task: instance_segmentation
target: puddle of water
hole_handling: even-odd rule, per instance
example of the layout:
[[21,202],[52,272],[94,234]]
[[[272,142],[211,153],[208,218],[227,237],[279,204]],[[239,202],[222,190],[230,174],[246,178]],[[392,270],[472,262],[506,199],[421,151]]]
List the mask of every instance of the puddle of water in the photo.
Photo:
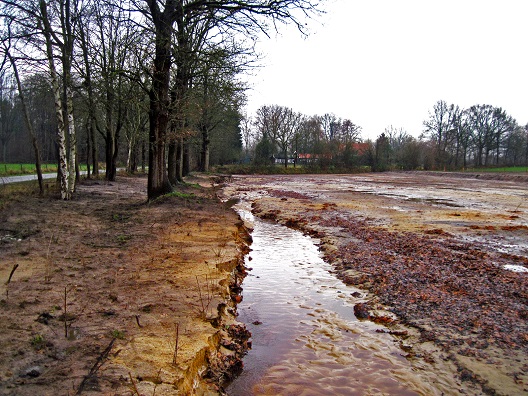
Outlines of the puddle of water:
[[[517,226],[527,225],[528,213],[525,208],[526,196],[526,188],[521,184],[510,185],[502,183],[486,185],[477,180],[467,179],[462,182],[456,179],[444,183],[437,178],[429,178],[433,181],[430,186],[407,179],[407,175],[392,175],[385,181],[386,176],[372,175],[368,177],[342,175],[338,177],[311,178],[307,177],[284,177],[281,181],[273,180],[265,184],[266,188],[273,189],[281,188],[287,191],[301,191],[304,195],[313,196],[321,200],[330,200],[336,196],[335,192],[365,194],[386,197],[394,200],[394,205],[384,206],[397,211],[406,212],[418,209],[426,211],[433,207],[441,209],[451,208],[485,216],[502,216],[506,213],[515,213],[508,219],[503,219],[508,225]],[[461,230],[460,238],[470,242],[476,242],[496,251],[528,257],[528,246],[524,233],[520,236],[515,233],[501,233],[500,239],[494,234],[472,232],[469,236],[466,231]],[[469,227],[475,222],[441,221],[427,220],[432,224],[437,223],[457,227]],[[354,216],[364,218],[365,212],[353,212]],[[387,225],[383,219],[376,223],[371,220],[372,225]],[[423,209],[412,205],[424,204]]]
[[361,299],[351,296],[357,289],[347,286],[330,273],[330,266],[323,261],[317,247],[312,239],[297,231],[272,223],[253,218],[248,209],[240,209],[241,217],[252,224],[253,234],[252,252],[246,259],[246,265],[253,268],[243,283],[243,301],[238,307],[240,321],[245,322],[252,334],[252,348],[244,359],[244,371],[226,390],[231,396],[268,395],[438,395],[443,393],[430,383],[436,380],[427,377],[428,373],[419,373],[403,355],[397,339],[385,333],[376,333],[382,327],[371,322],[358,322],[353,313],[353,306]]
[[511,271],[516,272],[528,272],[528,268],[518,265],[504,265],[504,268]]
[[19,242],[23,240],[19,238],[17,238],[9,234],[7,234],[3,236],[0,236],[0,243],[1,241],[10,242]]

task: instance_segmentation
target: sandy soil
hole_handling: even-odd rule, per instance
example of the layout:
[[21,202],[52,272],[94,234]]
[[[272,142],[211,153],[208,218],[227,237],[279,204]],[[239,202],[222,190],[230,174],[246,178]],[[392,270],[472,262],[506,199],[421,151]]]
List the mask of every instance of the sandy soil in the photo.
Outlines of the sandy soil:
[[464,174],[388,173],[363,175],[340,175],[250,176],[236,177],[226,188],[226,195],[245,194],[254,201],[253,212],[261,217],[271,219],[314,235],[321,239],[326,259],[332,263],[338,276],[346,282],[369,292],[368,300],[354,307],[356,317],[386,324],[387,330],[399,340],[402,350],[415,365],[446,379],[446,383],[458,384],[457,388],[451,387],[449,394],[468,394],[513,395],[528,394],[528,273],[508,271],[504,266],[511,265],[518,269],[528,269],[528,181],[527,175],[482,177]]
[[209,178],[187,180],[207,186],[188,185],[178,190],[184,195],[163,198],[150,204],[146,204],[146,178],[118,177],[117,182],[87,181],[80,185],[72,202],[59,201],[53,192],[39,198],[29,189],[5,201],[0,198],[0,395],[61,395],[88,394],[136,395],[217,394],[220,384],[238,369],[248,335],[235,318],[238,285],[243,277],[242,258],[247,249],[248,234],[235,213],[217,200]]

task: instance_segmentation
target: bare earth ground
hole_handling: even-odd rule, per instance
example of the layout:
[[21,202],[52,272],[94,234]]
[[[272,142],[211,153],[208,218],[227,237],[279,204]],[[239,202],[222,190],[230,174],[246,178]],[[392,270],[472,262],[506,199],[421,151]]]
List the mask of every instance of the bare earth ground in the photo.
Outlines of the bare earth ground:
[[[192,186],[181,187],[184,195],[167,197],[146,205],[146,179],[121,177],[114,183],[94,181],[80,185],[73,201],[65,203],[50,196],[40,198],[28,193],[0,207],[0,395],[60,395],[87,394],[136,395],[217,394],[219,384],[237,370],[247,334],[233,317],[243,271],[241,258],[246,249],[247,234],[234,212],[217,202],[214,191]],[[469,177],[397,173],[349,176],[254,176],[234,179],[226,188],[263,193],[253,210],[259,214],[321,237],[326,256],[342,279],[370,292],[364,303],[357,305],[356,316],[386,324],[410,360],[433,367],[441,376],[453,375],[459,387],[450,394],[495,394],[516,395],[528,393],[528,274],[504,270],[505,264],[528,267],[528,184],[525,177],[512,180],[486,180]],[[209,186],[209,179],[191,180]]]
[[247,336],[244,327],[235,321],[238,285],[243,277],[242,258],[247,249],[247,234],[236,214],[217,200],[208,178],[190,180],[210,187],[205,189],[195,185],[182,186],[179,190],[185,195],[165,197],[150,204],[146,204],[146,178],[118,177],[117,182],[89,181],[81,183],[71,202],[59,201],[53,192],[42,198],[28,192],[0,206],[0,395],[62,395],[87,394],[136,395],[217,394],[219,385],[238,368]]
[[226,187],[226,195],[244,194],[254,201],[253,212],[261,217],[271,219],[314,235],[321,239],[326,259],[333,264],[337,275],[347,283],[369,291],[369,297],[354,308],[357,317],[385,324],[410,360],[422,367],[455,385],[446,394],[466,394],[515,395],[528,394],[528,273],[506,270],[504,265],[514,265],[518,269],[528,269],[528,176],[497,175],[490,178],[477,175],[420,173],[385,173],[381,174],[351,175],[243,176],[234,178]]

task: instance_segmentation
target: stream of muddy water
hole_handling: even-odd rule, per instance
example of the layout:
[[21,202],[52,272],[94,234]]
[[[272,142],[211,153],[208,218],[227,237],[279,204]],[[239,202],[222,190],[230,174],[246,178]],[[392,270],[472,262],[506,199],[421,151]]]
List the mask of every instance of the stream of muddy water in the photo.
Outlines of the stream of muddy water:
[[364,292],[344,284],[332,274],[330,265],[324,262],[317,246],[318,241],[284,226],[252,217],[248,202],[241,202],[238,208],[240,215],[253,229],[252,251],[246,258],[246,266],[252,268],[243,283],[243,301],[238,307],[240,321],[246,323],[252,334],[252,348],[244,359],[244,371],[226,390],[230,396],[255,395],[441,395],[449,386],[417,367],[404,357],[405,353],[400,346],[401,341],[383,331],[383,327],[368,321],[360,321],[354,316],[353,306],[364,299]]

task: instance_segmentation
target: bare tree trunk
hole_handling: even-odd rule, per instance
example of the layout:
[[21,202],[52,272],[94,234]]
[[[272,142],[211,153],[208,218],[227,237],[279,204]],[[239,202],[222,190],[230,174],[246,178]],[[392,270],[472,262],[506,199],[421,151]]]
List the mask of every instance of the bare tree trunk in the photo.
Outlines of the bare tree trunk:
[[170,74],[172,55],[172,24],[175,20],[176,4],[166,4],[165,9],[161,12],[156,1],[150,0],[148,2],[156,29],[156,35],[155,56],[153,66],[152,88],[149,95],[150,99],[150,106],[149,117],[150,121],[149,136],[149,156],[148,199],[151,200],[172,190],[167,173],[167,166],[165,161],[166,151],[167,130],[169,125],[169,96]]
[[[15,60],[7,50],[7,56],[8,56],[12,66],[17,84],[20,99],[24,114],[24,118],[31,140],[35,156],[35,164],[36,168],[40,194],[44,193],[43,192],[43,181],[41,165],[41,160],[40,149],[36,135],[30,117],[20,79],[17,66]],[[4,154],[4,163],[5,161],[5,152]]]
[[68,181],[68,185],[70,197],[74,193],[75,189],[77,175],[76,168],[77,145],[77,141],[75,129],[73,109],[73,94],[70,85],[70,77],[68,77],[65,82],[67,84],[66,93],[67,109],[68,127],[69,147],[68,166],[69,164],[68,175],[69,179]]
[[142,172],[145,172],[146,168],[146,152],[145,141],[146,140],[142,139],[141,152],[141,162]]
[[69,169],[67,161],[66,135],[62,109],[62,104],[60,88],[58,84],[56,72],[53,65],[52,77],[51,77],[54,95],[55,108],[58,126],[57,135],[57,144],[59,156],[59,166],[61,199],[68,200],[71,198],[69,183],[69,177],[68,173]]
[[86,121],[86,128],[85,126],[86,132],[86,164],[87,170],[86,175],[87,179],[91,179],[91,163],[90,154],[91,150],[90,129],[91,119],[88,117]]
[[93,123],[91,123],[90,128],[90,135],[92,151],[91,153],[92,157],[93,171],[93,175],[97,178],[99,174],[98,153],[98,152],[95,129]]
[[209,135],[207,131],[202,132],[202,140],[201,161],[201,165],[200,167],[202,172],[208,172],[209,170],[210,148],[210,144]]
[[115,181],[115,174],[114,170],[113,157],[115,141],[112,128],[113,126],[113,114],[112,107],[114,99],[113,88],[107,78],[106,85],[106,101],[105,105],[106,109],[106,114],[105,118],[106,122],[105,127],[105,154],[106,172],[105,176],[106,180],[111,181]]
[[61,95],[61,91],[59,83],[55,64],[51,38],[51,28],[47,14],[47,6],[45,0],[40,0],[40,8],[42,13],[44,26],[43,32],[45,37],[48,62],[50,70],[51,83],[54,96],[54,100],[57,123],[57,142],[59,158],[59,167],[58,172],[60,179],[60,186],[61,198],[65,200],[71,199],[71,190],[69,184],[69,171],[67,154],[65,125],[64,121]]
[[78,178],[77,157],[77,141],[74,118],[71,67],[71,61],[73,53],[73,40],[71,11],[70,4],[70,0],[65,0],[61,8],[62,41],[59,45],[62,51],[62,68],[66,107],[66,115],[67,119],[66,124],[69,142],[68,161],[68,185],[70,198],[75,191],[76,182]]
[[88,112],[87,145],[87,155],[88,177],[90,177],[90,156],[92,165],[93,165],[92,174],[97,177],[99,172],[97,150],[97,146],[95,130],[95,108],[93,96],[93,89],[91,77],[91,73],[92,71],[89,56],[88,46],[83,25],[79,30],[79,37],[80,37],[85,69],[85,80],[88,96]]
[[173,141],[173,142],[169,143],[168,148],[168,177],[169,181],[173,186],[177,184],[182,180],[179,179],[178,168],[179,170],[178,161],[178,143]]
[[179,181],[183,182],[183,176],[184,150],[184,138],[180,137],[177,147],[177,155],[176,153],[177,159],[177,177]]
[[182,140],[183,153],[182,164],[182,179],[190,173],[190,158],[189,145],[183,138]]
[[127,160],[126,169],[128,173],[133,173],[132,164],[132,159],[134,143],[133,141],[134,139],[133,138],[128,141]]

